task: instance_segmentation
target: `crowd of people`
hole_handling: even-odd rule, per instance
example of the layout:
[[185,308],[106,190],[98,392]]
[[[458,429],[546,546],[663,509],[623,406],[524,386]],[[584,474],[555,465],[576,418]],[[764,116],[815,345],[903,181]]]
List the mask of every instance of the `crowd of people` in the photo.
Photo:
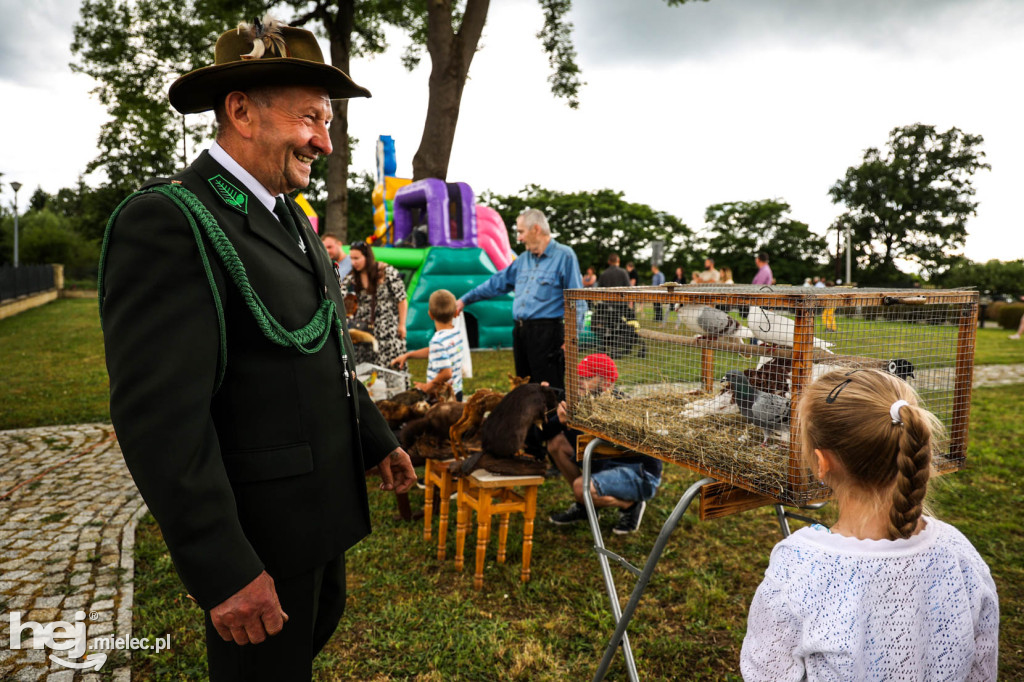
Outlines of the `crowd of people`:
[[[308,185],[314,159],[330,153],[331,100],[370,95],[340,70],[325,63],[313,33],[268,19],[225,32],[217,41],[215,63],[183,75],[169,88],[170,103],[181,113],[215,112],[217,141],[172,180],[155,179],[118,208],[107,229],[100,304],[111,393],[111,416],[126,463],[161,530],[179,576],[204,613],[210,680],[311,680],[313,660],[335,630],[346,604],[345,553],[371,531],[364,474],[377,470],[383,490],[407,491],[416,479],[412,463],[353,370],[359,361],[401,368],[410,356],[428,359],[424,392],[437,395],[443,387],[462,397],[462,347],[452,320],[476,302],[514,291],[513,359],[515,374],[559,391],[565,388],[564,290],[592,286],[637,286],[639,271],[613,253],[600,276],[590,267],[584,276],[572,248],[557,241],[543,212],[531,208],[516,218],[516,238],[526,249],[511,264],[459,298],[444,289],[432,293],[428,308],[436,328],[428,347],[408,352],[405,344],[408,303],[401,275],[361,242],[344,251],[334,237],[319,238],[289,194]],[[745,679],[995,679],[998,647],[998,598],[988,567],[961,532],[926,513],[924,506],[937,423],[905,381],[876,370],[834,371],[807,387],[800,402],[800,432],[806,466],[837,493],[839,516],[833,527],[805,527],[777,546],[752,603],[740,664]],[[584,521],[583,500],[618,510],[615,533],[635,533],[663,478],[661,460],[644,456],[616,458],[596,466],[589,490],[583,488],[563,401],[539,433],[573,497],[568,509],[550,514],[551,523],[563,525]],[[569,370],[586,394],[618,398],[619,366],[605,353],[591,353]],[[730,270],[707,258],[692,283],[731,283]],[[217,259],[200,260],[205,237],[192,230],[200,223],[212,241],[208,215],[219,226]],[[774,284],[767,253],[757,253],[754,284]],[[371,334],[377,344],[353,346],[349,328]],[[343,290],[355,299],[346,325]],[[652,267],[652,284],[666,282],[659,267]],[[673,281],[684,284],[685,272],[677,267]]]

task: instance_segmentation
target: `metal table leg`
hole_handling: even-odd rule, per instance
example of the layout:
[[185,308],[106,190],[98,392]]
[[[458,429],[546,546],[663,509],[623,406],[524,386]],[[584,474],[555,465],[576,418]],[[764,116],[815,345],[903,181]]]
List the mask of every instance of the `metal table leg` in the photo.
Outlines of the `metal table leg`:
[[[583,477],[584,501],[603,577],[616,622],[616,627],[593,679],[598,682],[604,678],[616,650],[621,641],[630,680],[635,682],[639,680],[626,629],[670,537],[688,507],[703,486],[715,482],[714,478],[705,478],[691,485],[679,500],[670,516],[663,526],[642,570],[634,566],[619,555],[606,549],[600,529],[596,510],[589,494],[591,478],[591,462],[594,449],[605,441],[595,438],[585,448],[582,467]],[[637,576],[637,582],[625,609],[621,609],[609,562],[611,558]]]

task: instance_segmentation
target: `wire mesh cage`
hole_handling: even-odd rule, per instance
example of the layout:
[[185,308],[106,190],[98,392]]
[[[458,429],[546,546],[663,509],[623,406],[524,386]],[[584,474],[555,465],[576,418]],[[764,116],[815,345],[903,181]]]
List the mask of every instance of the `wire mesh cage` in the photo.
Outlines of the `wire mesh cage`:
[[[892,373],[915,387],[924,407],[939,417],[946,431],[936,445],[933,461],[940,473],[960,469],[965,463],[978,296],[974,290],[912,290],[705,285],[585,289],[566,291],[566,367],[573,368],[590,353],[604,353],[616,360],[619,376],[613,392],[590,392],[573,370],[566,373],[571,426],[629,449],[655,456],[781,503],[801,505],[828,498],[830,492],[803,466],[800,454],[798,402],[803,388],[819,376],[838,368],[874,368]],[[577,309],[586,302],[584,330],[577,330]]]

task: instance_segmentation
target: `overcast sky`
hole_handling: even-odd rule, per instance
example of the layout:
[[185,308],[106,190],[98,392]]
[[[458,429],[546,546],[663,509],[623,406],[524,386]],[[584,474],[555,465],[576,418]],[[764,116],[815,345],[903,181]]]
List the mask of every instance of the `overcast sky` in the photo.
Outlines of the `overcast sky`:
[[[493,0],[480,51],[475,55],[463,101],[448,180],[468,182],[475,189],[511,193],[531,183],[562,191],[608,188],[624,191],[626,198],[680,216],[692,229],[702,229],[705,208],[713,203],[779,198],[792,205],[792,215],[822,234],[842,208],[831,203],[826,190],[872,146],[884,146],[891,128],[920,122],[982,135],[990,170],[976,176],[978,215],[969,222],[966,255],[976,260],[1024,258],[1020,195],[1024,180],[1024,150],[1019,73],[1024,60],[1024,0],[714,0],[670,8],[661,0],[576,0],[571,18],[585,85],[576,112],[549,94],[547,60],[535,35],[544,21],[536,0]],[[92,82],[69,71],[71,28],[78,15],[79,0],[0,0],[6,28],[0,51],[1,201],[11,204],[10,180],[23,182],[22,205],[38,185],[51,192],[72,184],[96,153],[95,141],[106,112],[88,93]],[[352,170],[372,170],[376,136],[390,133],[396,140],[399,176],[409,176],[425,113],[429,60],[410,75],[398,62],[404,39],[396,35],[392,52],[369,60],[353,60],[351,76],[375,95],[350,105],[350,132],[358,138]]]

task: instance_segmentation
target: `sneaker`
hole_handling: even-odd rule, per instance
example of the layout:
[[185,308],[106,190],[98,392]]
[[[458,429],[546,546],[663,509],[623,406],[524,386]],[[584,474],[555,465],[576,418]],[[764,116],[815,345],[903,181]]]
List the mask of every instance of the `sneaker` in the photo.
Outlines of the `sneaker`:
[[619,520],[613,528],[613,532],[620,535],[632,533],[637,531],[640,525],[646,506],[646,502],[642,500],[635,503],[631,507],[620,510]]
[[1020,340],[1021,336],[1018,334],[1012,334],[1014,335],[1010,335],[1008,338],[1012,340]]
[[585,507],[577,502],[574,502],[566,511],[553,513],[549,517],[549,521],[556,525],[567,525],[587,520],[587,513]]

